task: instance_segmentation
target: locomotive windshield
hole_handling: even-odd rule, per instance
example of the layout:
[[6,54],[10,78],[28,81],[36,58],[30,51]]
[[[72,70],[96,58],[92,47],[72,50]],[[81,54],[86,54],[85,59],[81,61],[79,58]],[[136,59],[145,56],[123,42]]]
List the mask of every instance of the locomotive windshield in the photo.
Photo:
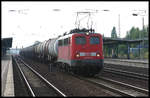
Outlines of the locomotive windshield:
[[76,44],[82,44],[82,45],[86,43],[86,38],[82,36],[83,37],[79,36],[81,37],[76,37],[75,40]]
[[100,42],[99,37],[93,36],[91,36],[90,39],[90,44],[99,44]]

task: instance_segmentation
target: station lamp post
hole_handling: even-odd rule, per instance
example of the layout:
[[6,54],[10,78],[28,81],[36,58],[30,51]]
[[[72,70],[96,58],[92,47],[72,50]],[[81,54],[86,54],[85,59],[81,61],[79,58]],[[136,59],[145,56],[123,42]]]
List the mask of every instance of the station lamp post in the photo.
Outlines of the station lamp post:
[[[98,13],[98,11],[109,12],[111,10],[107,9],[102,9],[104,10],[96,10],[96,13]],[[103,35],[104,35],[104,34],[103,33]]]
[[119,37],[120,39],[120,13],[118,16],[118,27]]
[[[139,13],[134,13],[131,15],[136,16],[142,16],[142,30],[144,30],[144,17],[146,13],[146,10],[139,10],[139,12],[142,11],[144,12],[144,15],[143,15]],[[141,33],[139,36],[139,39],[141,39]],[[135,11],[136,11],[136,10],[135,9]]]
[[[102,9],[104,10],[96,10],[96,12],[101,11],[105,12],[109,12],[111,10],[107,9]],[[103,35],[104,37],[104,34]]]
[[[142,16],[142,31],[144,31],[144,16],[146,16],[146,10],[139,10],[138,9],[138,13],[134,13],[131,15],[136,16]],[[141,33],[139,33],[139,39],[142,39],[141,37]],[[143,45],[144,47],[144,35],[143,37]],[[145,13],[144,14],[140,14],[141,11]],[[139,52],[140,50],[140,46],[142,45],[139,45]],[[136,11],[137,11],[137,10],[133,10]],[[144,54],[144,53],[143,52],[143,54]]]
[[[29,9],[10,9],[9,8],[8,13],[16,15],[20,14],[27,15],[28,15]],[[20,29],[20,25],[18,24],[17,28]],[[16,34],[12,33],[13,36],[14,34],[14,38]],[[16,50],[18,50],[17,46],[16,45]]]

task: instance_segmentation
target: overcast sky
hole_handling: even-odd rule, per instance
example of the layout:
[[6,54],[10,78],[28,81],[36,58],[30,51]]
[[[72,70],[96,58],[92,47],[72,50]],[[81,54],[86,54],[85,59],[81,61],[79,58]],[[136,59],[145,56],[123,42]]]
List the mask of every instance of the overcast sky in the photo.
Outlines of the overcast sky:
[[[13,43],[12,48],[16,48],[16,46],[19,48],[23,46],[24,47],[31,45],[36,41],[42,41],[57,37],[58,35],[62,35],[65,32],[67,32],[74,28],[75,28],[76,12],[83,11],[92,11],[97,10],[97,13],[92,14],[93,25],[92,26],[98,34],[99,33],[104,34],[104,36],[109,37],[111,36],[111,32],[114,25],[116,27],[117,35],[119,36],[118,32],[119,28],[118,29],[119,21],[119,14],[120,16],[120,36],[121,38],[125,37],[127,31],[129,31],[133,26],[142,29],[142,17],[144,17],[144,24],[148,26],[148,15],[149,11],[148,6],[149,8],[148,2],[107,2],[97,2],[99,1],[93,2],[53,2],[32,2],[28,2],[22,1],[24,2],[19,2],[15,1],[17,2],[2,2],[2,38],[13,37]],[[140,16],[132,16],[132,13],[136,13]],[[83,23],[86,23],[87,19],[85,18],[82,25],[87,26]],[[102,10],[107,10],[106,9],[110,11],[104,11]],[[86,10],[86,9],[90,9],[91,10]],[[80,16],[83,17],[83,15]]]

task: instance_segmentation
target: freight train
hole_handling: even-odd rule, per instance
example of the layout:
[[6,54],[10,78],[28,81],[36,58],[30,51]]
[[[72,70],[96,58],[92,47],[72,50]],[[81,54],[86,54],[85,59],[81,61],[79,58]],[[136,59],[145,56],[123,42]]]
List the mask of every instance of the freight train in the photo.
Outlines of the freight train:
[[39,42],[31,46],[21,49],[20,54],[20,55],[28,58],[41,60],[45,62],[49,62],[49,63],[53,64],[58,67],[61,68],[65,69],[66,71],[70,71],[77,74],[82,74],[90,76],[92,76],[99,73],[103,68],[103,62],[104,58],[103,53],[103,42],[102,35],[98,33],[96,33],[92,30],[80,29],[75,29],[70,31],[70,33],[66,34],[65,34],[56,38],[50,39],[43,42]]

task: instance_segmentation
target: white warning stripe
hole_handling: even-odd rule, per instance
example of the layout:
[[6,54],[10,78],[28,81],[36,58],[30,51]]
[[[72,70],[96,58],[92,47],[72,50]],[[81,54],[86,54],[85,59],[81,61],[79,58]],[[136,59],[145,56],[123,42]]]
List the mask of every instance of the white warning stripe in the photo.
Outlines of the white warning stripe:
[[96,52],[80,52],[80,56],[96,56]]

